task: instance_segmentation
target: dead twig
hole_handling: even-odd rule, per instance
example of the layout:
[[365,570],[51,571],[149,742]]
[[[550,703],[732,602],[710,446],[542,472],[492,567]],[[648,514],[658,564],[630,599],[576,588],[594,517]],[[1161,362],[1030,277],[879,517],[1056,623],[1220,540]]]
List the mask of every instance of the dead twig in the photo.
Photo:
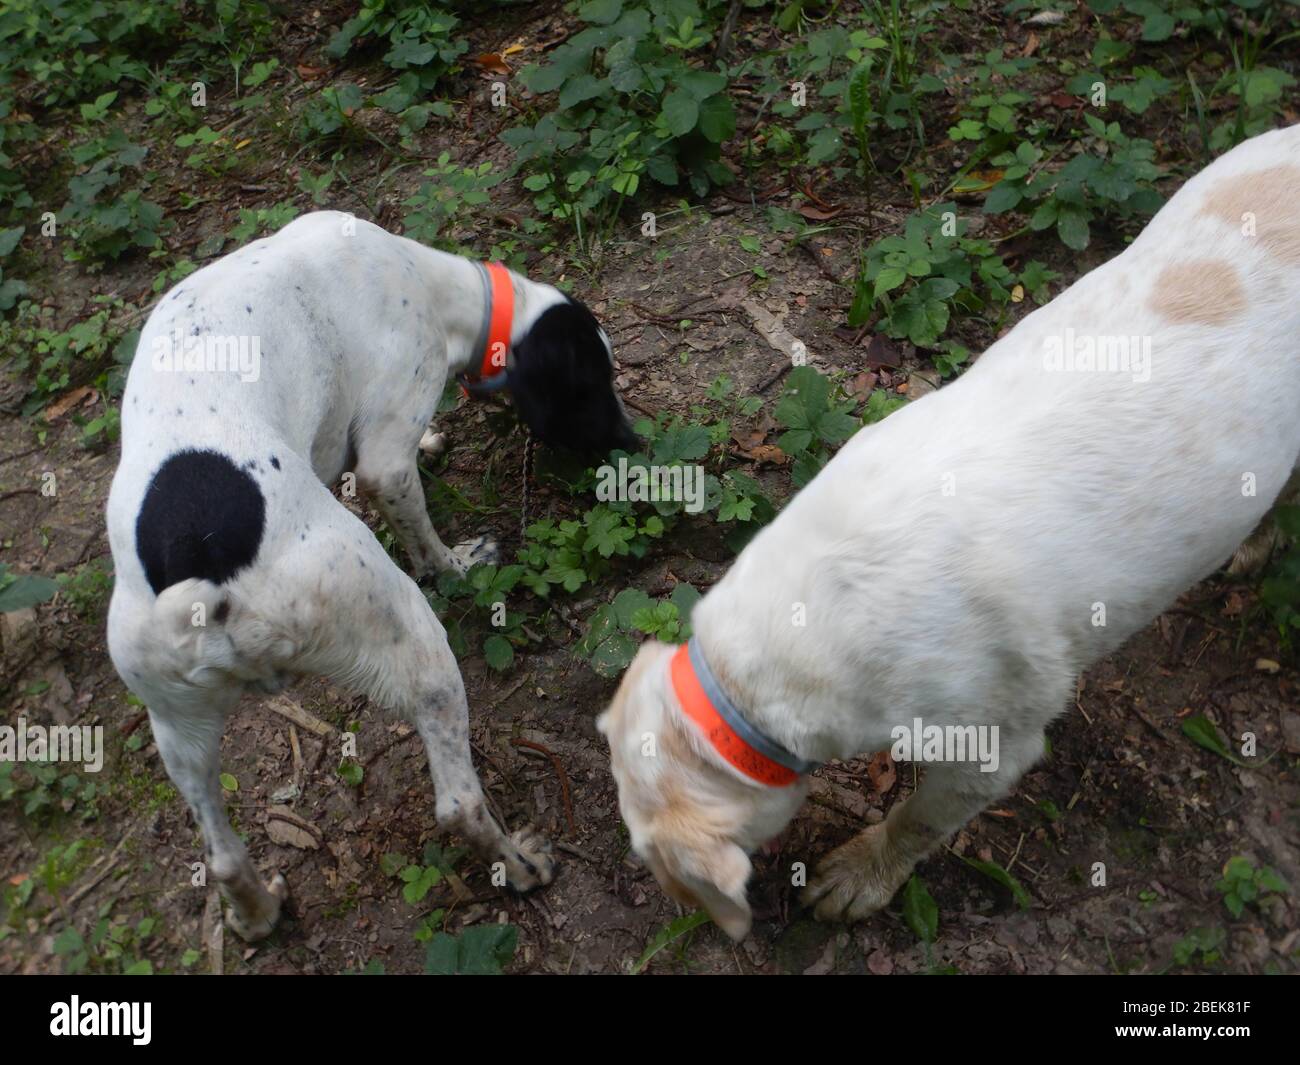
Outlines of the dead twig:
[[0,458],[0,465],[26,457],[42,450],[41,446],[38,446],[10,455]]
[[395,737],[372,754],[363,764],[367,769],[391,749],[399,744],[414,738],[418,738],[418,733],[413,728],[404,733],[400,732]]
[[788,373],[793,367],[793,363],[789,361],[785,361],[758,386],[757,390],[760,394],[764,392]]
[[743,4],[743,0],[731,0],[719,37],[714,56],[721,61],[727,59],[731,52],[733,39]]
[[278,696],[267,701],[265,705],[270,710],[318,737],[326,737],[336,730],[332,726],[322,721],[304,709],[297,703],[285,696]]
[[597,856],[588,851],[573,844],[563,841],[557,841],[554,845],[557,849],[574,856],[582,859],[594,865],[604,865],[603,861]]
[[569,783],[567,775],[561,763],[556,755],[546,747],[538,743],[521,738],[516,738],[512,741],[514,745],[534,750],[546,756],[551,762],[558,776],[561,788],[568,830],[571,835],[576,833]]
[[94,869],[100,862],[104,862],[104,868],[63,902],[58,910],[53,910],[46,914],[42,923],[47,927],[57,917],[61,915],[69,918],[69,910],[84,898],[109,876],[116,866],[121,853],[127,844],[134,836],[140,827],[138,822],[123,837],[106,858],[101,858],[89,868]]

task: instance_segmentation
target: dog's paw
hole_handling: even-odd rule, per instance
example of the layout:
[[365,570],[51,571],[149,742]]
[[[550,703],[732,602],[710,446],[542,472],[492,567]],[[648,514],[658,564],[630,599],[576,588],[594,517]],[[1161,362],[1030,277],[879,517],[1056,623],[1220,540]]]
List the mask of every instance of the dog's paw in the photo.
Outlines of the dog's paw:
[[476,538],[455,545],[451,550],[456,559],[461,563],[466,571],[474,565],[480,563],[491,564],[497,562],[500,556],[498,544],[495,540],[485,534]]
[[506,872],[508,884],[516,892],[526,892],[548,884],[553,880],[557,862],[553,856],[551,843],[530,826],[516,830],[508,838],[508,849],[505,855]]
[[267,887],[267,893],[260,907],[260,912],[252,915],[241,915],[233,905],[226,915],[227,924],[240,938],[247,942],[255,942],[266,938],[273,930],[279,919],[283,903],[288,896],[288,886],[285,877],[277,873]]
[[255,686],[262,692],[269,695],[279,694],[291,685],[294,679],[290,674],[276,671],[254,681]]
[[818,866],[813,879],[804,890],[801,902],[805,906],[815,905],[815,915],[818,920],[854,922],[865,918],[887,906],[900,887],[905,883],[911,871],[910,864],[898,862],[890,853],[885,825],[881,823],[871,827],[827,855]]
[[448,445],[448,439],[446,433],[440,432],[435,432],[431,429],[427,429],[419,441],[418,448],[421,453],[430,457],[438,457],[446,452]]
[[1270,520],[1266,525],[1257,530],[1237,549],[1225,569],[1226,576],[1245,579],[1257,577],[1267,566],[1274,556],[1287,548],[1287,540],[1278,527]]

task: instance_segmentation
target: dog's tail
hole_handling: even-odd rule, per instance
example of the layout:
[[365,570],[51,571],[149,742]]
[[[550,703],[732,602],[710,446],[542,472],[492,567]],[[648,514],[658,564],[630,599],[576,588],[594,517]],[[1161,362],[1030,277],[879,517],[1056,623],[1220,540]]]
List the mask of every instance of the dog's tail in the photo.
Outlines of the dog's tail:
[[169,586],[158,595],[153,607],[154,632],[169,659],[170,672],[179,673],[185,681],[199,687],[226,687],[233,680],[258,684],[271,691],[283,686],[283,674],[296,650],[291,638],[253,610],[231,589],[200,578],[190,578]]

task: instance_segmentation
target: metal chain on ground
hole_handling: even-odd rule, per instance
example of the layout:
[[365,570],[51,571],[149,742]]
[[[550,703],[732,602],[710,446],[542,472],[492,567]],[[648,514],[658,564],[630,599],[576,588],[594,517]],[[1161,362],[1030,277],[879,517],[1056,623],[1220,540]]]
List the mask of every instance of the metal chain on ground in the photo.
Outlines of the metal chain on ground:
[[530,431],[525,429],[526,436],[523,456],[522,471],[522,497],[520,535],[521,544],[525,541],[533,480],[533,471],[535,452],[535,441]]

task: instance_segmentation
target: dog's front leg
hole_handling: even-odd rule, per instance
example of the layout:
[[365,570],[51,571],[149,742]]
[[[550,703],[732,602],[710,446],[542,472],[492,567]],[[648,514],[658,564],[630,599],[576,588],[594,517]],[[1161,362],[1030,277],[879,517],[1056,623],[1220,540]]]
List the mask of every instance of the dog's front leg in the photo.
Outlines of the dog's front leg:
[[420,453],[430,458],[438,458],[446,452],[448,447],[448,438],[445,432],[437,431],[430,425],[424,432],[419,442],[418,449]]
[[520,892],[547,884],[553,879],[555,863],[549,842],[529,826],[507,836],[492,818],[471,760],[466,699],[457,675],[456,682],[408,712],[424,743],[435,788],[437,820],[441,829],[457,832],[471,842],[482,859],[494,867],[492,873],[504,872],[507,885]]
[[883,823],[873,825],[823,858],[804,894],[803,905],[814,905],[817,919],[857,921],[885,907],[909,878],[915,865],[994,801],[1009,792],[1025,770],[1043,753],[1042,733],[1036,733],[1013,744],[1000,743],[998,770],[986,773],[974,762],[928,763],[917,791],[907,800],[894,806]]
[[463,574],[476,562],[495,559],[495,544],[484,536],[449,549],[438,537],[427,512],[417,466],[412,454],[398,459],[387,452],[371,449],[360,454],[357,472],[357,483],[385,520],[410,558],[417,577],[433,571]]

